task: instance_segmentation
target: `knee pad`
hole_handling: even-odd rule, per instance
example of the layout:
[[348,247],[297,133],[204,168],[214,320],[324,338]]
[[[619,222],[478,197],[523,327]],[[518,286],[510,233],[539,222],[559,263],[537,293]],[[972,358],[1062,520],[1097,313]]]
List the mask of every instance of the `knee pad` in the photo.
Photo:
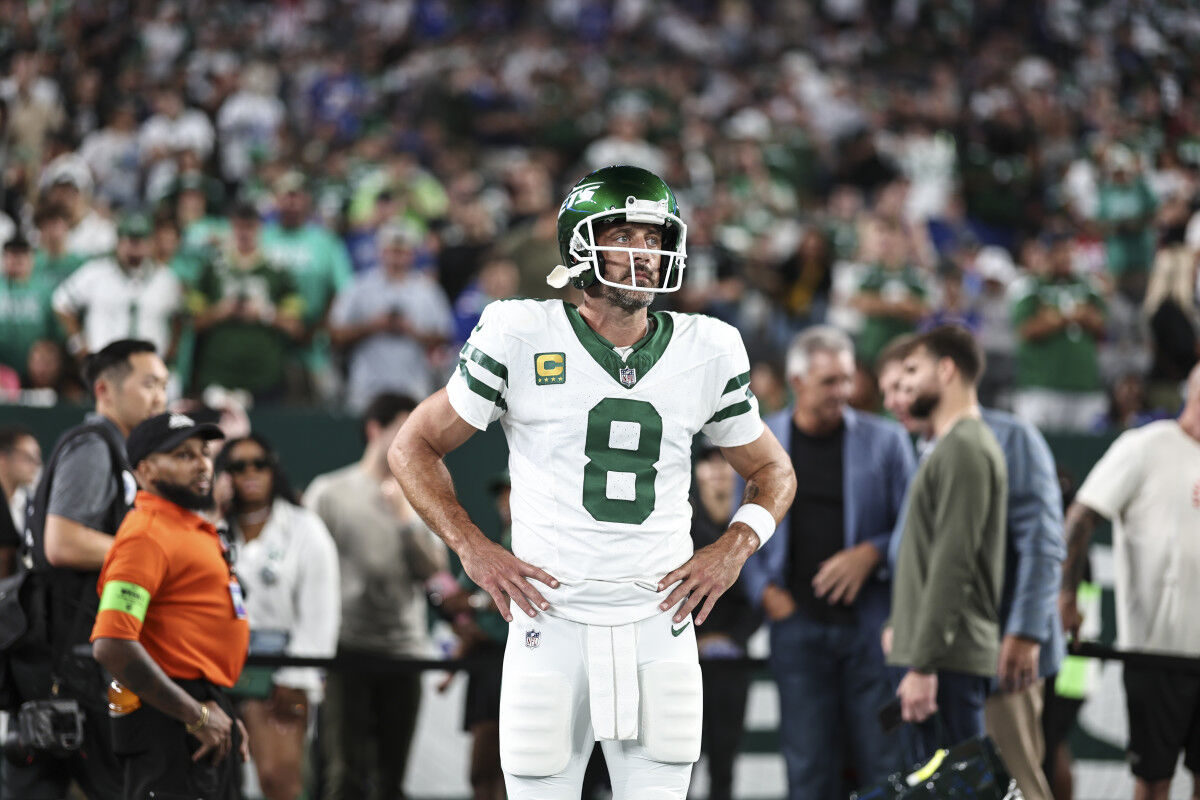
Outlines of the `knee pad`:
[[650,664],[639,671],[641,711],[641,740],[649,758],[655,761],[667,763],[693,763],[699,758],[701,743],[703,696],[701,673],[698,663],[664,661]]
[[571,730],[572,714],[571,691],[567,677],[559,673],[534,673],[523,675],[505,675],[502,687],[499,723],[499,740],[501,765],[504,772],[519,776],[544,777],[562,772],[570,762],[572,743]]

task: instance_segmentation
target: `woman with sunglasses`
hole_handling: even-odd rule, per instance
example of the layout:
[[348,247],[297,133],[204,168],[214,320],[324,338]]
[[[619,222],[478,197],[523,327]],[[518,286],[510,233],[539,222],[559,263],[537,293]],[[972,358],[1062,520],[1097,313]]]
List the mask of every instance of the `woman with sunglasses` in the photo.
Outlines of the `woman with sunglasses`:
[[[337,551],[329,532],[317,516],[299,505],[273,449],[263,437],[253,433],[230,440],[219,454],[215,466],[222,511],[234,544],[236,571],[245,590],[247,610],[251,626],[250,653],[330,658],[335,654],[340,615]],[[302,768],[310,710],[321,697],[322,679],[319,670],[302,668],[264,669],[247,668],[235,689],[243,698],[240,708],[263,796],[269,800],[294,800],[302,791]]]

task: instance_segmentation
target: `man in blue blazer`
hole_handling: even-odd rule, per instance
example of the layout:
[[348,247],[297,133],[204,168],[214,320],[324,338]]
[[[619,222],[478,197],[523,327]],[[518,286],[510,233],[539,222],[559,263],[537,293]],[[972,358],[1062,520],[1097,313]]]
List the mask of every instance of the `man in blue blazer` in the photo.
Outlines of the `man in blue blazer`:
[[[984,707],[987,731],[1004,754],[1004,760],[1027,800],[1051,800],[1051,790],[1042,769],[1045,747],[1041,718],[1045,680],[1056,675],[1066,649],[1057,604],[1062,562],[1066,555],[1063,533],[1062,500],[1053,457],[1046,440],[1034,426],[1010,413],[984,408],[981,415],[1001,446],[1008,470],[1008,492],[1005,575],[1000,607],[1002,638],[996,678]],[[876,366],[885,407],[914,435],[927,435],[921,424],[907,413],[912,398],[905,396],[900,380],[901,364],[909,349],[910,337],[899,337],[880,354]],[[900,518],[888,561],[894,563],[904,519]]]
[[789,800],[841,798],[852,788],[843,785],[844,755],[849,753],[859,786],[879,781],[901,766],[899,739],[882,731],[878,714],[894,694],[880,647],[880,630],[890,611],[890,585],[884,569],[890,541],[916,461],[910,441],[900,424],[847,407],[855,369],[853,345],[843,331],[818,325],[799,334],[788,349],[787,376],[796,398],[795,406],[764,420],[792,457],[799,485],[792,507],[775,534],[743,567],[742,582],[752,602],[762,607],[770,623],[770,664],[779,688],[781,745],[787,768]]

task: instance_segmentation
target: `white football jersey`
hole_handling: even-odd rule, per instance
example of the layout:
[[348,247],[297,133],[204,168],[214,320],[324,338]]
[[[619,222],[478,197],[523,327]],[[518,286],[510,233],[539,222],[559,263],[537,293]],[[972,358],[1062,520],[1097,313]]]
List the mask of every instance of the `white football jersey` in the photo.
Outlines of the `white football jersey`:
[[702,431],[717,446],[739,446],[753,442],[764,432],[756,400],[749,390],[749,362],[739,333],[731,326],[706,316],[659,312],[651,314],[651,330],[623,358],[582,319],[576,306],[559,300],[506,300],[490,303],[462,351],[459,366],[447,387],[450,403],[462,418],[480,430],[499,419],[509,442],[513,551],[518,557],[549,572],[561,582],[558,590],[540,587],[554,615],[589,624],[620,625],[651,617],[666,594],[655,593],[656,582],[691,556],[689,488],[693,436]]

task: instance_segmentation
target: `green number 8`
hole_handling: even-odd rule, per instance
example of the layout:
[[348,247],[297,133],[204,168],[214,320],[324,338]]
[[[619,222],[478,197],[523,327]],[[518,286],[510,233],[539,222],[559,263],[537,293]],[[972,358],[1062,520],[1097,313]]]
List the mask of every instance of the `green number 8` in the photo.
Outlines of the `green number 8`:
[[[655,503],[656,463],[660,457],[663,425],[661,416],[650,402],[619,398],[606,398],[589,411],[586,435],[585,452],[589,460],[584,469],[582,506],[598,521],[640,524],[652,513]],[[633,474],[632,497],[609,497],[610,473]],[[615,429],[615,423],[627,423]]]

